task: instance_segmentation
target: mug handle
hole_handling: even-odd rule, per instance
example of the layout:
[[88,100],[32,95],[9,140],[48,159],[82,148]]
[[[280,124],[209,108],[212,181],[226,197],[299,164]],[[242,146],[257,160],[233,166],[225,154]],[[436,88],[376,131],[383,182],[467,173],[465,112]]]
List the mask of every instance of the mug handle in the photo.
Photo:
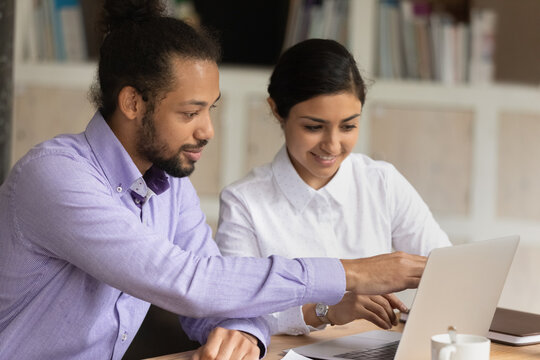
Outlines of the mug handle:
[[456,353],[456,347],[453,345],[446,345],[445,347],[441,348],[441,350],[439,352],[439,360],[450,360],[452,354]]

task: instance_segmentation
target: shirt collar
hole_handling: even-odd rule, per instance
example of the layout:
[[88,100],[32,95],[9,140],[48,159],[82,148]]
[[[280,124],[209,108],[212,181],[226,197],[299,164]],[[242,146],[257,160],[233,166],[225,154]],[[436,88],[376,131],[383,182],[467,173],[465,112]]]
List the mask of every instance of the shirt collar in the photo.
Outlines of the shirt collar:
[[316,194],[316,190],[307,185],[298,174],[291,162],[287,152],[286,145],[284,145],[275,156],[271,166],[276,182],[283,193],[289,201],[298,211],[302,212],[307,205]]
[[340,166],[334,177],[331,180],[331,181],[319,190],[325,191],[335,200],[340,204],[343,205],[350,203],[350,198],[349,200],[350,192],[349,190],[351,185],[354,180],[352,162],[349,155],[340,165]]
[[272,163],[272,169],[276,183],[289,201],[298,211],[302,212],[312,199],[318,192],[322,193],[325,192],[341,204],[346,204],[350,182],[353,181],[351,160],[347,157],[342,163],[336,174],[329,183],[317,191],[304,182],[295,169],[291,162],[287,152],[285,144],[276,155]]
[[156,166],[153,165],[144,173],[143,178],[149,189],[153,191],[157,196],[165,191],[170,187],[170,183],[169,183],[167,174]]
[[[125,149],[102,116],[98,110],[86,128],[85,135],[88,142],[112,188],[119,193],[126,193],[136,181],[142,177],[142,175]],[[145,174],[144,179],[147,183],[148,187],[153,190],[157,195],[169,188],[168,178],[163,171],[152,166]]]

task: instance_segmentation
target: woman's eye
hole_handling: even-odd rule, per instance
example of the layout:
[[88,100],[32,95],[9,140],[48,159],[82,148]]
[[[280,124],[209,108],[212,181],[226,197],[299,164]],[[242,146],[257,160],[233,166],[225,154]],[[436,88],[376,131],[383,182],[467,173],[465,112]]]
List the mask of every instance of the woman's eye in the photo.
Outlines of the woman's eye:
[[306,130],[313,132],[320,130],[323,127],[320,125],[315,125],[313,126],[307,125],[305,126],[304,126]]
[[343,125],[343,129],[346,131],[351,131],[357,127],[356,125],[345,125],[344,127]]

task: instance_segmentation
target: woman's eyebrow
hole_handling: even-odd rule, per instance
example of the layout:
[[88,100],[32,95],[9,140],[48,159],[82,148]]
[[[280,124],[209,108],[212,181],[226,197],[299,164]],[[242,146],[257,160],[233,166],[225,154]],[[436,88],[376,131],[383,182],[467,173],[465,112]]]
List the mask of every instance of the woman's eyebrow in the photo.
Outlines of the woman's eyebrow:
[[[302,116],[299,118],[303,118],[311,120],[315,122],[324,123],[326,123],[330,121],[319,118],[308,116]],[[354,119],[360,116],[360,113],[356,113],[358,114],[354,114],[346,118],[341,120],[340,122],[346,122]]]

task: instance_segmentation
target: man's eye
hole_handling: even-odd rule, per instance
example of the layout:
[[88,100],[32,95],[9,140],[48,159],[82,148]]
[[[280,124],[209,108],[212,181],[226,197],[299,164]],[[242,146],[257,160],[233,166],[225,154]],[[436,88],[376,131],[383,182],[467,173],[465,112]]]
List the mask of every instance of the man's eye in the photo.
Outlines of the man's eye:
[[191,119],[192,118],[193,118],[198,115],[198,112],[186,112],[188,113],[184,113],[184,114],[186,117]]

